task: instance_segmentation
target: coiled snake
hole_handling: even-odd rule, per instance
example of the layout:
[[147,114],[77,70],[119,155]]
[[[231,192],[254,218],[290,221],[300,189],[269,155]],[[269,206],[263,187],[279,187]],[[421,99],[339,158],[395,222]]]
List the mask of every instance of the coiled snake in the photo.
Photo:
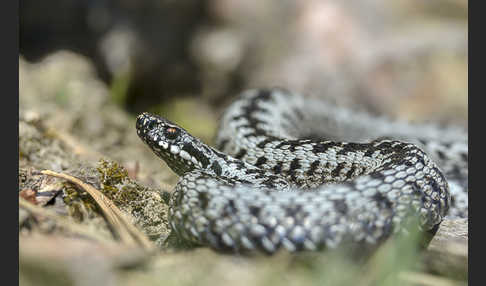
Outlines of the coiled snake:
[[241,251],[257,249],[272,253],[283,247],[289,251],[314,250],[337,246],[346,241],[375,245],[394,233],[403,232],[409,218],[417,219],[420,231],[435,232],[444,217],[467,217],[468,161],[467,132],[457,128],[446,129],[431,125],[416,126],[401,122],[393,122],[361,112],[341,108],[325,102],[301,96],[279,88],[247,90],[224,112],[216,142],[219,150],[206,145],[179,126],[161,117],[145,113],[138,116],[136,126],[138,136],[181,177],[171,196],[169,213],[171,226],[180,238],[219,249]]

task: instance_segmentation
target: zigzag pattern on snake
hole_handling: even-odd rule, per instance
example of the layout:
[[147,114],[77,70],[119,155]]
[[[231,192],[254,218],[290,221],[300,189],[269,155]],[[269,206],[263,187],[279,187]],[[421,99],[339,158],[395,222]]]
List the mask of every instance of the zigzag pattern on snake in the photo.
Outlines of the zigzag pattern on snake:
[[393,234],[409,231],[409,218],[418,220],[420,232],[434,232],[445,217],[467,217],[468,164],[467,132],[457,128],[442,128],[432,125],[417,125],[387,120],[364,113],[341,108],[320,100],[309,98],[279,88],[247,90],[224,112],[216,142],[218,149],[206,145],[179,126],[159,116],[143,113],[137,118],[136,127],[139,137],[181,177],[171,196],[169,212],[171,227],[183,239],[218,249],[235,251],[260,250],[271,253],[283,248],[290,251],[315,250],[338,246],[345,242],[376,245]]

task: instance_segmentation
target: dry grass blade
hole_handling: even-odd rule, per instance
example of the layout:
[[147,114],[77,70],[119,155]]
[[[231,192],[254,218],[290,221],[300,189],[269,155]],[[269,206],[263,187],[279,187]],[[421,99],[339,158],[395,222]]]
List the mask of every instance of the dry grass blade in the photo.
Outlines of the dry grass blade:
[[90,185],[76,178],[69,175],[55,172],[48,170],[44,170],[40,173],[47,175],[65,179],[86,191],[96,202],[102,210],[110,224],[119,236],[123,243],[130,246],[140,246],[147,250],[153,250],[155,247],[146,236],[131,223],[119,209],[116,205],[98,190]]

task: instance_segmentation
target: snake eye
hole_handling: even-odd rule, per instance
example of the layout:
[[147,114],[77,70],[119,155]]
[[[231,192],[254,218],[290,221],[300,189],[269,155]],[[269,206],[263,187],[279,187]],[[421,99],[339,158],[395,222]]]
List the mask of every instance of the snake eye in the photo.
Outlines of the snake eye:
[[179,133],[179,129],[173,127],[169,127],[165,129],[165,136],[169,139],[176,139],[178,137]]

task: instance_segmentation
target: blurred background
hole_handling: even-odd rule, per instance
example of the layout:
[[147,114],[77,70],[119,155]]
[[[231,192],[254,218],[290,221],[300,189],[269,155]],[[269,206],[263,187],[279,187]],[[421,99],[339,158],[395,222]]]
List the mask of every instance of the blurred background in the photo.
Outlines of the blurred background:
[[218,108],[228,103],[238,91],[248,87],[279,86],[307,94],[337,99],[344,104],[361,105],[373,111],[419,120],[431,119],[464,121],[467,116],[467,0],[403,0],[395,1],[373,0],[361,1],[353,0],[339,1],[325,0],[291,1],[272,0],[258,1],[217,0],[193,1],[149,0],[145,1],[123,0],[98,0],[94,1],[56,0],[45,2],[26,0],[20,2],[20,54],[26,62],[36,63],[60,50],[67,50],[82,56],[95,68],[96,76],[110,88],[110,97],[130,112],[137,113],[179,99],[197,98],[202,104]]

